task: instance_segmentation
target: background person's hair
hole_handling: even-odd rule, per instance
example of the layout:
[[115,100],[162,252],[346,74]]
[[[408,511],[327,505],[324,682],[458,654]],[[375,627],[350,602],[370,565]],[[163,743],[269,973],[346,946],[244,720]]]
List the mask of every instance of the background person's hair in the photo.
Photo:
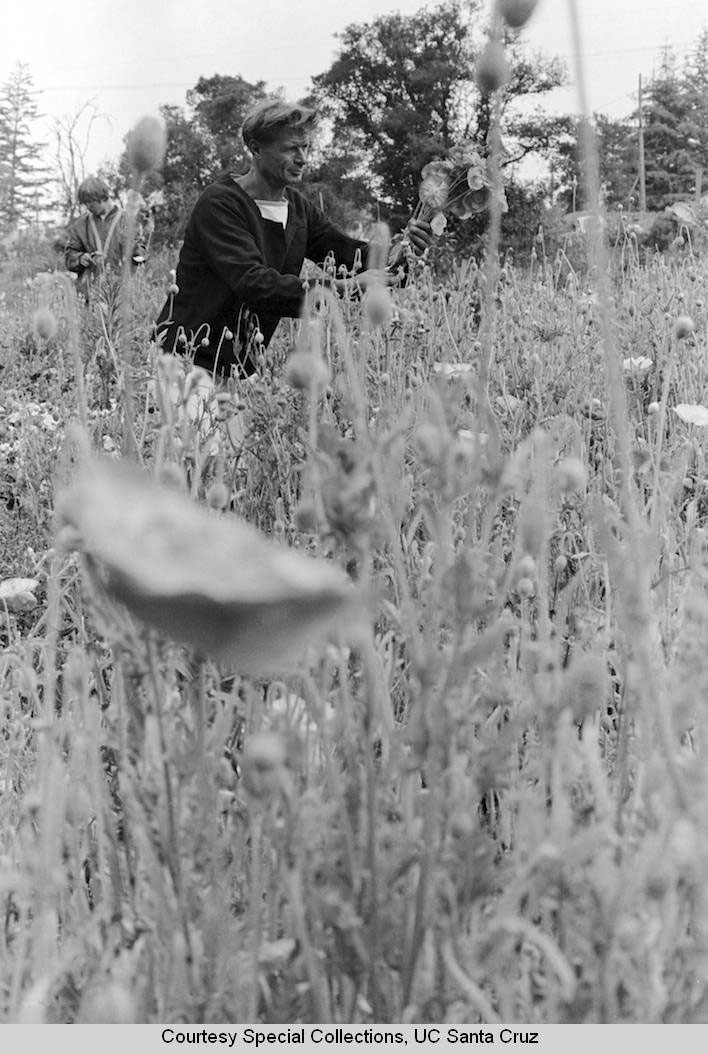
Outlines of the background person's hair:
[[273,141],[283,128],[297,128],[307,130],[313,129],[318,119],[317,111],[306,106],[290,104],[277,99],[265,99],[254,106],[245,117],[242,129],[243,142],[250,148],[251,144],[267,144]]
[[107,184],[101,179],[95,176],[90,176],[83,180],[79,186],[78,191],[78,201],[82,204],[86,204],[90,201],[99,201],[110,198],[110,190]]

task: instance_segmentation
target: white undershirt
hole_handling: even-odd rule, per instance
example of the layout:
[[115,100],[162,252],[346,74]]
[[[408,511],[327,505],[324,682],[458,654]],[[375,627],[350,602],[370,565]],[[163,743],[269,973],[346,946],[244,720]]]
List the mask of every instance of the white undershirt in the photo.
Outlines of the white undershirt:
[[287,200],[281,201],[267,201],[254,199],[257,206],[263,218],[280,223],[285,230],[287,225],[289,204]]

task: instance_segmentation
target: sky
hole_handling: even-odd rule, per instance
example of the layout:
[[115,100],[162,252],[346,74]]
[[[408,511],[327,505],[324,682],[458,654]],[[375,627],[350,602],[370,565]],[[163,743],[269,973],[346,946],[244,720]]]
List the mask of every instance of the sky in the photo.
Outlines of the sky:
[[[80,126],[88,137],[86,160],[89,169],[120,155],[124,135],[138,118],[165,103],[184,105],[186,92],[202,76],[237,73],[249,81],[264,80],[271,89],[281,88],[293,100],[307,91],[311,76],[327,69],[337,53],[337,36],[348,24],[366,22],[386,13],[412,14],[427,5],[421,0],[359,0],[353,5],[334,0],[115,0],[18,0],[4,9],[0,39],[0,82],[5,80],[18,60],[29,65],[42,118],[35,131],[49,141],[53,121],[74,116],[86,103],[96,116],[89,129],[85,117]],[[680,58],[690,52],[698,32],[708,23],[708,8],[699,0],[579,0],[589,108],[618,117],[629,114],[635,106],[638,74],[648,78],[660,60],[662,49],[669,44]],[[525,34],[531,49],[565,58],[572,77],[574,65],[567,0],[541,0]],[[558,91],[547,106],[562,113],[577,109],[577,91],[572,87]]]

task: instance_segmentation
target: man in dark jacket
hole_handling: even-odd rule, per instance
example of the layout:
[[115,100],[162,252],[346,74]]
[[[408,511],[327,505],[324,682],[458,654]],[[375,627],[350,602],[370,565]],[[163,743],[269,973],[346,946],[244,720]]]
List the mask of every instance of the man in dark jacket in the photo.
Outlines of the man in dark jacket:
[[[226,175],[205,189],[197,201],[188,222],[176,272],[176,291],[171,292],[158,318],[155,330],[165,352],[194,352],[194,363],[226,375],[234,368],[246,376],[256,370],[256,351],[267,346],[281,317],[298,317],[309,284],[299,276],[305,258],[319,265],[333,258],[336,268],[357,269],[356,284],[361,290],[373,282],[393,283],[395,260],[390,260],[388,274],[367,270],[368,243],[343,234],[292,185],[301,182],[317,114],[312,110],[268,99],[253,109],[244,121],[243,138],[252,156],[251,169],[243,176]],[[415,251],[423,251],[431,241],[429,224],[413,220],[407,230],[408,242]],[[345,279],[334,277],[317,280],[341,292],[345,287]]]

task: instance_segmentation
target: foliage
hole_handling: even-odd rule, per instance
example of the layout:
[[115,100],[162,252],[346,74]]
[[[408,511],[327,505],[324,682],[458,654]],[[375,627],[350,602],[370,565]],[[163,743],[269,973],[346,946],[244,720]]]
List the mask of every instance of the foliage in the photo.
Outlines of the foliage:
[[[394,211],[412,211],[416,201],[420,171],[426,163],[446,151],[459,139],[471,137],[484,149],[489,127],[489,106],[474,86],[472,71],[479,48],[475,32],[482,6],[477,2],[465,5],[449,0],[435,8],[425,8],[410,17],[398,14],[384,15],[367,24],[352,24],[342,33],[340,52],[329,70],[314,78],[314,94],[332,117],[334,133],[331,150],[336,154],[343,140],[347,156],[364,159],[371,194]],[[505,91],[505,109],[514,101],[544,93],[559,84],[563,75],[558,62],[522,57],[517,33],[508,39],[514,58],[512,78]],[[543,126],[543,119],[538,115],[535,125]],[[527,143],[523,151],[534,148]]]

